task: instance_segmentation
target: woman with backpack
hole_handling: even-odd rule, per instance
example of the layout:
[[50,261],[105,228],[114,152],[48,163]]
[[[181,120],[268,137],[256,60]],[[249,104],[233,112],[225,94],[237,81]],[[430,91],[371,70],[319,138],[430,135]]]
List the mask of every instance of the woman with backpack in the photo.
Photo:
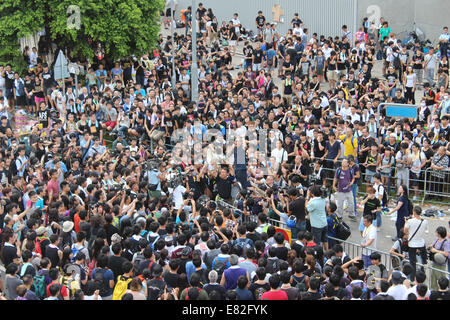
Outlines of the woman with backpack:
[[406,185],[401,185],[398,189],[400,196],[397,202],[397,206],[388,212],[387,211],[386,215],[390,215],[395,212],[397,212],[396,228],[397,232],[396,237],[392,238],[392,241],[395,241],[401,238],[400,235],[400,230],[404,227],[407,216],[408,218],[412,213],[412,204],[408,197],[408,189]]

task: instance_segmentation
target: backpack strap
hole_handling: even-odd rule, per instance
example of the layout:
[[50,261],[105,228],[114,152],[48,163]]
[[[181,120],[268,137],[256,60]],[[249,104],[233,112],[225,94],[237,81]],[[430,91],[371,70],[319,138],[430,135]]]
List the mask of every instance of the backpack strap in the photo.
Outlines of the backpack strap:
[[411,237],[408,241],[409,242],[412,240],[420,228],[424,220],[425,219],[421,219],[421,221],[419,225]]
[[402,242],[401,239],[399,239],[397,240],[399,244],[399,248],[400,254],[403,254]]

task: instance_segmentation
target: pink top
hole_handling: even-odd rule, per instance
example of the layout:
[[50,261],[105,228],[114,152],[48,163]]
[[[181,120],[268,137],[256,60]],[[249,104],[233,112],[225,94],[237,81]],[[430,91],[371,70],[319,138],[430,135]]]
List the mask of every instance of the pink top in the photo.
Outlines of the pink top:
[[57,179],[56,181],[50,180],[47,185],[48,192],[50,193],[50,189],[51,190],[53,191],[53,195],[59,195],[59,183]]

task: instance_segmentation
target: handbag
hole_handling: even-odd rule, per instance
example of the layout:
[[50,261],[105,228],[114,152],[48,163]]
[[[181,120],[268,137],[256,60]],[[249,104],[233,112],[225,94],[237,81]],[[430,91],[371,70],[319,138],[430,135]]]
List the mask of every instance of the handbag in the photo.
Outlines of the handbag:
[[[440,264],[435,261],[435,257],[434,259],[436,253],[433,253],[429,250],[427,250],[429,260],[437,264]],[[447,240],[448,239],[444,239],[439,249],[441,251],[443,249],[444,245]],[[445,265],[447,263],[448,259],[448,257],[446,257],[445,263],[441,265]],[[433,247],[434,247],[438,240],[436,240],[433,245]]]
[[149,184],[149,190],[152,191],[156,191],[157,189],[158,184]]
[[336,238],[344,241],[348,239],[349,238],[351,234],[351,230],[349,226],[340,218],[336,217],[335,221],[337,222],[336,227]]

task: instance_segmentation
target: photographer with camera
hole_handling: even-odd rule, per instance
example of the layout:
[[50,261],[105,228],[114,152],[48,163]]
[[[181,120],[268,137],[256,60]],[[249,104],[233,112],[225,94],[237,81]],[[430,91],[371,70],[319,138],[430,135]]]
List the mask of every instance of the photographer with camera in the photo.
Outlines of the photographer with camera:
[[296,224],[294,228],[292,228],[292,239],[296,239],[298,232],[302,231],[306,231],[306,206],[305,199],[298,190],[294,188],[290,188],[287,193],[283,195],[287,204],[287,212],[289,216],[294,215],[296,218]]
[[157,164],[153,164],[152,167],[148,168],[147,171],[144,176],[148,177],[149,195],[151,199],[155,199],[153,198],[159,199],[161,196],[161,182],[165,181],[166,179],[165,175],[166,169],[166,168],[165,164],[161,162],[161,163]]
[[436,230],[436,238],[433,242],[433,244],[427,247],[429,257],[432,262],[431,279],[431,289],[437,291],[438,289],[438,281],[441,277],[445,277],[445,274],[437,270],[446,271],[446,266],[449,259],[450,251],[450,242],[447,236],[447,231],[445,227],[439,226]]

